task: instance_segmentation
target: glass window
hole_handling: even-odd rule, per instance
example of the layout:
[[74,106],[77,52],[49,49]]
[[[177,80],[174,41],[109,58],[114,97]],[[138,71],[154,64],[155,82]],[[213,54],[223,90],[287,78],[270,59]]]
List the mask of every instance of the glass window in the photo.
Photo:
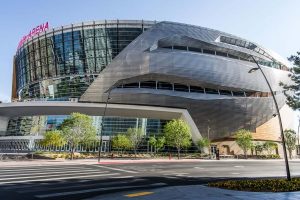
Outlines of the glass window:
[[173,49],[181,50],[185,50],[186,51],[187,50],[187,46],[173,46]]
[[205,88],[205,93],[210,94],[219,94],[218,90],[210,88]]
[[227,53],[223,52],[216,51],[216,55],[221,56],[227,57]]
[[123,88],[139,88],[139,83],[126,83],[128,84],[123,84]]
[[256,92],[245,92],[246,97],[257,97],[257,96]]
[[203,49],[203,53],[208,54],[210,54],[215,55],[215,51],[206,49]]
[[235,59],[239,59],[239,57],[231,54],[228,54],[228,57]]
[[171,83],[165,82],[158,82],[157,85],[157,89],[172,90],[173,90],[173,85]]
[[232,95],[231,91],[227,90],[219,90],[220,95],[227,95],[232,96]]
[[201,48],[189,47],[189,51],[198,52],[202,53],[202,49]]
[[156,81],[143,81],[145,82],[140,82],[140,88],[147,88],[156,89]]
[[234,97],[235,96],[244,97],[245,95],[244,91],[232,91]]
[[172,46],[163,46],[165,47],[161,47],[163,48],[172,49]]
[[202,87],[198,86],[190,86],[190,92],[203,93],[204,93],[204,89]]
[[174,90],[176,91],[180,91],[189,92],[189,87],[186,85],[175,83],[174,84]]
[[246,61],[250,61],[246,58],[240,57],[240,60]]

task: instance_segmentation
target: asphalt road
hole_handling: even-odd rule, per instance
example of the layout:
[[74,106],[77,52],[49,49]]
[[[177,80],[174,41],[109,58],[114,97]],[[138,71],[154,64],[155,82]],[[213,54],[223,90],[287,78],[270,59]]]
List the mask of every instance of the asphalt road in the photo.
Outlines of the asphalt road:
[[[151,190],[170,186],[187,185],[194,185],[205,184],[211,181],[223,179],[251,177],[276,177],[285,175],[284,161],[237,161],[197,161],[180,163],[176,162],[146,163],[116,164],[105,165],[93,164],[80,164],[64,165],[58,164],[35,166],[34,165],[9,167],[0,165],[0,199],[7,199],[11,200],[18,199],[26,200],[31,199],[73,199],[111,199],[123,199],[135,197],[139,195],[151,195]],[[290,161],[292,176],[300,176],[300,161]],[[146,193],[139,193],[139,191],[146,191]]]

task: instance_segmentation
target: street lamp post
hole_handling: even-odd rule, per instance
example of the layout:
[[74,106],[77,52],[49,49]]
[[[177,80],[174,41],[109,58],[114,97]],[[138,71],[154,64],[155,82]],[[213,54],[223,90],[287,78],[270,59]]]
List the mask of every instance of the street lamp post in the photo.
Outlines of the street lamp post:
[[298,143],[297,141],[298,145],[298,150],[299,148],[299,136],[300,122],[300,116],[298,116],[298,138],[297,139]]
[[257,68],[254,68],[250,69],[248,73],[251,73],[257,70],[260,70],[268,86],[272,96],[276,109],[278,117],[280,127],[282,143],[283,147],[284,158],[285,162],[286,172],[287,180],[290,181],[291,179],[289,166],[286,149],[285,139],[284,134],[281,117],[279,109],[274,93],[270,84],[265,74],[260,66],[253,56],[251,54],[251,56],[253,60],[257,66]]
[[105,106],[103,115],[101,123],[101,130],[99,140],[98,156],[98,162],[100,162],[101,153],[102,147],[102,139],[103,133],[102,135],[104,125],[103,122],[104,118],[106,115],[106,113],[108,102],[110,98],[110,94],[111,90],[108,91],[108,95],[107,97]]
[[300,123],[300,116],[298,116],[298,126],[297,139],[297,143],[296,152],[298,156],[300,153],[299,139],[299,135]]

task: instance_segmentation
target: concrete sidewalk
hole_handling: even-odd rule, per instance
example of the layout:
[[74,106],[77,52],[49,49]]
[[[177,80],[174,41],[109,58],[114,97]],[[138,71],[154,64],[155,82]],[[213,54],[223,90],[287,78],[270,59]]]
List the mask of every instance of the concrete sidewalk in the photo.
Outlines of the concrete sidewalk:
[[[99,163],[98,163],[98,159],[84,159],[66,160],[62,159],[54,160],[38,159],[30,160],[32,159],[24,160],[18,160],[0,161],[0,168],[3,167],[31,166],[40,165],[38,166],[45,165],[69,165],[88,164],[86,165],[92,164],[101,164],[105,165],[120,164],[128,164],[133,163],[131,164],[146,163],[172,163],[195,162],[199,162],[197,163],[206,162],[235,162],[239,163],[246,162],[284,162],[284,160],[282,159],[270,160],[256,160],[246,159],[248,160],[240,159],[228,159],[216,160],[194,159],[181,159],[179,160],[175,158],[170,159],[166,158],[160,159],[122,159],[116,158],[114,159],[102,158]],[[293,159],[292,162],[295,161],[299,161],[299,159]]]
[[61,159],[56,160],[36,159],[32,160],[28,159],[29,160],[18,160],[0,161],[0,168],[2,167],[17,166],[24,166],[45,165],[69,165],[88,164],[86,165],[93,164],[101,164],[106,165],[115,164],[146,163],[151,163],[172,162],[176,163],[181,162],[202,162],[205,160],[197,159],[179,159],[181,160],[174,159],[168,160],[170,159],[108,159],[104,158],[99,161],[98,163],[98,159],[86,159],[66,160],[59,160]]
[[300,200],[300,192],[283,192],[279,193],[265,192],[248,192],[228,190],[208,187],[203,185],[193,185],[189,186],[180,186],[164,187],[157,189],[144,190],[118,193],[100,196],[95,197],[88,200],[101,200],[99,199],[113,200],[117,199],[119,200],[132,198],[142,200],[171,200],[193,200],[197,199],[214,200],[218,199],[223,200],[234,200],[238,199],[245,200],[258,200],[256,199],[265,200],[269,200],[271,199],[278,200],[282,199],[287,200]]

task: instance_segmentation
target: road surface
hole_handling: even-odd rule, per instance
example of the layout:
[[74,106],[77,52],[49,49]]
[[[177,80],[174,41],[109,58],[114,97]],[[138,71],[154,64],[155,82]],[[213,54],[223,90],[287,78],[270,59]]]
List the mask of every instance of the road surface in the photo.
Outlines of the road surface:
[[[30,165],[17,166],[0,165],[0,199],[8,199],[12,200],[17,199],[27,200],[32,199],[73,199],[102,199],[101,196],[107,199],[127,199],[135,197],[148,195],[150,198],[156,188],[166,188],[170,186],[203,185],[211,181],[234,178],[255,177],[276,177],[285,175],[285,169],[283,160],[266,161],[242,160],[233,160],[209,161],[195,161],[175,162],[117,163],[107,164],[98,164],[95,162],[83,163],[55,163],[50,165],[46,163],[40,164],[34,160]],[[290,163],[292,176],[300,176],[300,161],[295,160]]]

